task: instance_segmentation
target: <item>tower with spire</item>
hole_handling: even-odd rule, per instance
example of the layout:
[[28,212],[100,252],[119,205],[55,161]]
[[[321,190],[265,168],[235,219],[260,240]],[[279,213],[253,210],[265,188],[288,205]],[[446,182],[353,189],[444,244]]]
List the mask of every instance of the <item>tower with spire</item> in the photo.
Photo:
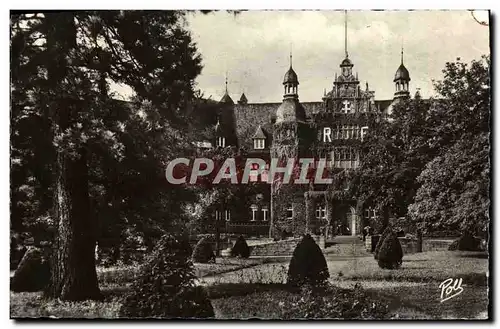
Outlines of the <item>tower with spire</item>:
[[402,46],[401,51],[401,63],[396,72],[394,77],[395,89],[394,99],[409,98],[410,94],[409,89],[410,75],[408,69],[404,65],[404,49]]
[[[292,54],[290,51],[290,66],[283,79],[284,93],[282,102],[276,110],[276,117],[273,129],[273,133],[272,144],[270,150],[272,159],[277,159],[280,167],[284,167],[289,159],[297,159],[307,156],[311,139],[311,130],[306,117],[305,109],[299,101],[298,90],[299,81],[296,73],[293,68],[292,59]],[[298,211],[303,201],[304,192],[307,190],[307,186],[302,186],[294,184],[282,184],[276,182],[271,185],[271,229],[274,235],[279,234],[279,232],[287,231],[301,234],[305,232],[305,225],[297,225],[298,222],[305,220],[304,214]],[[294,227],[300,227],[299,231],[295,232]],[[276,192],[279,187],[279,193]]]
[[217,111],[217,123],[214,128],[215,137],[215,142],[212,144],[219,147],[238,146],[238,141],[236,131],[236,124],[234,112],[234,107],[235,105],[232,99],[229,95],[228,88],[228,75],[226,71],[225,82],[225,92],[219,103]]

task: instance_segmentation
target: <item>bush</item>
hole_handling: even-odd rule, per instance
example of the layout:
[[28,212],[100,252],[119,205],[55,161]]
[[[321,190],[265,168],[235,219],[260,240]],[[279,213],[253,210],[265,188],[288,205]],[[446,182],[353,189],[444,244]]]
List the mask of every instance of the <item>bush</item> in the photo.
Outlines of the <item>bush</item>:
[[374,251],[374,258],[377,259],[380,248],[385,239],[389,234],[393,232],[390,226],[387,226],[380,236]]
[[402,263],[403,253],[401,245],[398,238],[395,233],[391,232],[385,238],[380,248],[377,259],[379,267],[386,269],[395,269],[400,267]]
[[231,250],[231,256],[235,257],[248,258],[249,258],[250,254],[250,249],[243,236],[241,234],[236,241],[232,249]]
[[152,255],[141,270],[142,276],[133,283],[131,293],[125,298],[120,312],[121,316],[137,318],[205,318],[214,317],[213,308],[202,287],[194,287],[195,278],[193,265],[190,260],[191,248],[187,239],[167,235],[161,238]]
[[50,274],[49,256],[42,249],[35,247],[29,247],[20,262],[11,280],[11,290],[16,292],[29,291],[36,291],[43,290],[50,282],[51,272]]
[[473,237],[470,233],[465,233],[456,240],[449,246],[449,250],[454,251],[458,250],[463,251],[482,251],[481,243],[481,239]]
[[321,250],[312,237],[307,233],[298,244],[295,249],[290,263],[287,278],[287,284],[298,286],[308,284],[315,286],[324,284],[329,277],[328,267],[324,256]]
[[212,244],[209,238],[205,237],[203,237],[203,238],[199,240],[195,247],[193,252],[192,257],[193,262],[200,263],[208,263],[215,262],[215,255],[213,249]]
[[375,298],[365,291],[360,284],[356,284],[354,289],[343,289],[332,286],[326,286],[320,289],[316,289],[305,286],[295,299],[289,298],[284,301],[282,319],[286,320],[291,319],[363,319],[367,320],[372,319],[389,319],[389,301],[384,298]]

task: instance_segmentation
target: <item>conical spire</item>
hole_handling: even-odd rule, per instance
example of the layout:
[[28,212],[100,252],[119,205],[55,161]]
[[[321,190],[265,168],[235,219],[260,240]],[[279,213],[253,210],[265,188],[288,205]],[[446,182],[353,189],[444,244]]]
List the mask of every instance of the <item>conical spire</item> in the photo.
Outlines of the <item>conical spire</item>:
[[219,102],[222,103],[230,104],[234,104],[233,100],[231,98],[228,93],[228,75],[226,70],[225,83],[225,92],[223,96]]

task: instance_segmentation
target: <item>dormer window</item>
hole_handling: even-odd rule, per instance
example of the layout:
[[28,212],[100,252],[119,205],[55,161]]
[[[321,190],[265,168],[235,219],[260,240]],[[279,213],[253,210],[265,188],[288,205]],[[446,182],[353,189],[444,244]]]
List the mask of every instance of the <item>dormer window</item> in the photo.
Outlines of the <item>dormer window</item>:
[[225,147],[225,138],[223,137],[218,137],[217,140],[217,147]]
[[254,139],[254,149],[264,149],[265,147],[265,139]]

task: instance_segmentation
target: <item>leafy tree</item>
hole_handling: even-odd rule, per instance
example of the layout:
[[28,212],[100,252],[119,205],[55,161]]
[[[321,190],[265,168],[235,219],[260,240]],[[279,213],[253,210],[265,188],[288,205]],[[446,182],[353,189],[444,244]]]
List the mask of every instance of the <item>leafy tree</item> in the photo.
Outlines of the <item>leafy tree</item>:
[[432,113],[434,135],[432,141],[439,149],[439,155],[428,163],[417,179],[421,185],[416,195],[414,203],[410,206],[409,211],[414,218],[423,223],[428,230],[439,229],[459,229],[465,232],[486,235],[489,221],[490,197],[489,193],[490,183],[490,139],[489,127],[490,117],[490,62],[488,56],[479,61],[473,61],[470,65],[459,62],[448,63],[443,71],[444,79],[434,84],[442,99],[436,103]]
[[[12,85],[12,196],[15,201],[34,195],[39,202],[27,207],[18,202],[13,202],[13,226],[22,231],[24,218],[50,211],[53,202],[57,236],[54,246],[51,296],[74,300],[99,297],[94,257],[95,242],[99,234],[98,215],[102,227],[107,227],[105,218],[113,218],[111,226],[119,232],[149,232],[151,228],[162,230],[168,221],[159,211],[181,212],[183,195],[174,189],[155,194],[165,188],[163,171],[166,161],[188,145],[187,141],[183,141],[180,133],[187,101],[192,97],[194,80],[201,69],[199,56],[185,27],[184,12],[90,11],[71,12],[26,14],[14,12],[11,17]],[[112,81],[132,86],[139,106],[129,109],[114,100],[108,88]],[[129,202],[132,196],[138,197],[137,203]],[[138,175],[143,175],[147,179],[138,180]],[[30,139],[38,141],[30,146]],[[140,217],[147,213],[146,220]]]
[[390,216],[406,216],[408,205],[412,202],[419,185],[416,179],[425,165],[432,157],[435,151],[428,142],[430,132],[427,123],[429,108],[429,102],[418,98],[413,99],[401,100],[394,105],[392,114],[386,118],[376,116],[370,125],[370,131],[362,145],[362,164],[353,182],[353,194],[368,206],[375,205],[383,218],[377,230],[380,234],[388,224]]

